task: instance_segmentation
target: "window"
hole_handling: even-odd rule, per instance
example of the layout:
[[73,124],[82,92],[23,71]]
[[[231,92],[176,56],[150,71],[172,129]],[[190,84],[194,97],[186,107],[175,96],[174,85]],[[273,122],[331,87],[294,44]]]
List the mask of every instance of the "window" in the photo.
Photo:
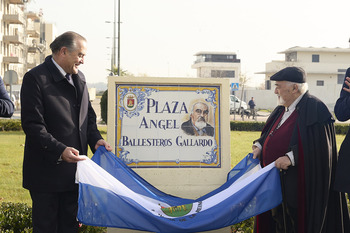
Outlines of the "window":
[[211,70],[211,77],[218,78],[234,78],[235,76],[235,71],[233,70],[234,71],[226,70]]
[[345,77],[346,69],[338,69],[338,73],[337,77],[338,81],[337,79],[337,84],[343,84]]
[[319,61],[319,55],[317,54],[313,54],[312,57],[312,62],[314,62],[318,63]]
[[205,58],[205,62],[212,62],[229,63],[240,63],[240,59],[237,59],[236,55],[231,55],[213,54],[205,54],[203,55]]
[[296,62],[297,60],[297,53],[295,52],[291,52],[293,53],[286,53],[285,56],[285,60],[288,62]]
[[322,80],[317,80],[316,82],[316,86],[324,86],[324,81]]
[[271,81],[270,80],[266,80],[265,85],[265,89],[267,90],[271,90]]

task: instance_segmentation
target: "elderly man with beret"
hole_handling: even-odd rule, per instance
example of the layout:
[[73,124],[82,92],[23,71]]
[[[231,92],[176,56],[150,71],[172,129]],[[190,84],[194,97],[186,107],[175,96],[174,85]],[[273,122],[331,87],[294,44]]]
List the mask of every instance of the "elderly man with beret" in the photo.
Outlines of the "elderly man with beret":
[[283,204],[256,217],[255,232],[291,232],[295,233],[332,232],[350,232],[349,225],[349,217],[344,195],[333,190],[333,184],[335,168],[337,161],[337,153],[333,117],[323,102],[308,93],[308,87],[304,70],[297,67],[286,67],[269,78],[275,82],[275,92],[280,104],[271,114],[267,121],[260,138],[254,141],[253,148],[254,158],[258,157],[263,167],[275,161],[275,166],[281,170],[281,178],[283,198]]

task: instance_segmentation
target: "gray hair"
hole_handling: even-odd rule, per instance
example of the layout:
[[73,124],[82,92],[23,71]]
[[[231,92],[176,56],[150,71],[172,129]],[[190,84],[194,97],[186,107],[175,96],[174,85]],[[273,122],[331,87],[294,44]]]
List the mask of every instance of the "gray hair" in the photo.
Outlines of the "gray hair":
[[298,87],[298,89],[302,95],[303,94],[307,92],[306,91],[308,90],[308,84],[306,83],[296,83]]
[[196,105],[201,104],[207,107],[208,111],[209,109],[209,108],[208,104],[207,104],[203,102],[197,102],[192,106],[191,115],[193,113],[195,106],[198,106]]
[[81,40],[86,41],[86,39],[84,37],[77,33],[75,32],[70,31],[66,32],[57,37],[50,45],[53,55],[54,54],[58,53],[62,47],[67,47],[68,51],[72,52],[72,51],[76,50],[76,41]]
[[295,85],[294,84],[298,86],[298,92],[301,94],[307,93],[306,92],[308,89],[308,84],[306,83],[299,83],[287,81],[287,84],[291,86],[291,85]]

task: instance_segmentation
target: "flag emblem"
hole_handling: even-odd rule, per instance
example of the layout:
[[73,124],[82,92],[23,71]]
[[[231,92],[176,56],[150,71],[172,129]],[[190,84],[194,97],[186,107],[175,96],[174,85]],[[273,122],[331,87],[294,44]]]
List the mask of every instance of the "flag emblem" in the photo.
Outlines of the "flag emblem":
[[165,215],[172,217],[181,217],[187,214],[192,210],[193,204],[184,204],[186,205],[175,206],[167,208],[162,207],[161,209]]

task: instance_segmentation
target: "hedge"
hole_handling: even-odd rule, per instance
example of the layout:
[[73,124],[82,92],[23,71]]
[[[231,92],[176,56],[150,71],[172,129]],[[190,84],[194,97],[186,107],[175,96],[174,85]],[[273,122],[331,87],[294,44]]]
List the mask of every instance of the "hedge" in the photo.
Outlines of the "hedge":
[[22,130],[21,121],[22,120],[16,119],[0,119],[0,131],[18,131]]
[[336,134],[341,134],[343,135],[347,134],[347,133],[349,129],[350,124],[341,124],[337,123],[339,124],[335,124],[335,130]]
[[103,94],[101,98],[100,104],[101,116],[102,121],[104,121],[107,125],[107,116],[108,100],[108,90],[106,90]]
[[[233,131],[262,131],[263,127],[265,126],[265,122],[249,121],[250,122],[244,121],[231,121],[230,124],[230,130]],[[335,126],[335,130],[336,134],[344,135],[348,132],[350,124],[340,123],[336,123]]]
[[243,121],[231,121],[230,124],[230,130],[233,131],[262,131],[263,127],[265,126],[265,122],[252,121],[247,122]]
[[26,205],[27,204],[21,203],[17,203],[3,202],[0,206],[0,232],[17,233],[28,232],[32,232],[32,221],[31,208]]
[[[32,208],[27,205],[28,204],[20,203],[2,202],[0,206],[0,233],[30,233],[33,231],[32,226]],[[80,224],[78,232],[81,233],[103,233],[107,232],[107,228],[103,227],[88,226]]]

